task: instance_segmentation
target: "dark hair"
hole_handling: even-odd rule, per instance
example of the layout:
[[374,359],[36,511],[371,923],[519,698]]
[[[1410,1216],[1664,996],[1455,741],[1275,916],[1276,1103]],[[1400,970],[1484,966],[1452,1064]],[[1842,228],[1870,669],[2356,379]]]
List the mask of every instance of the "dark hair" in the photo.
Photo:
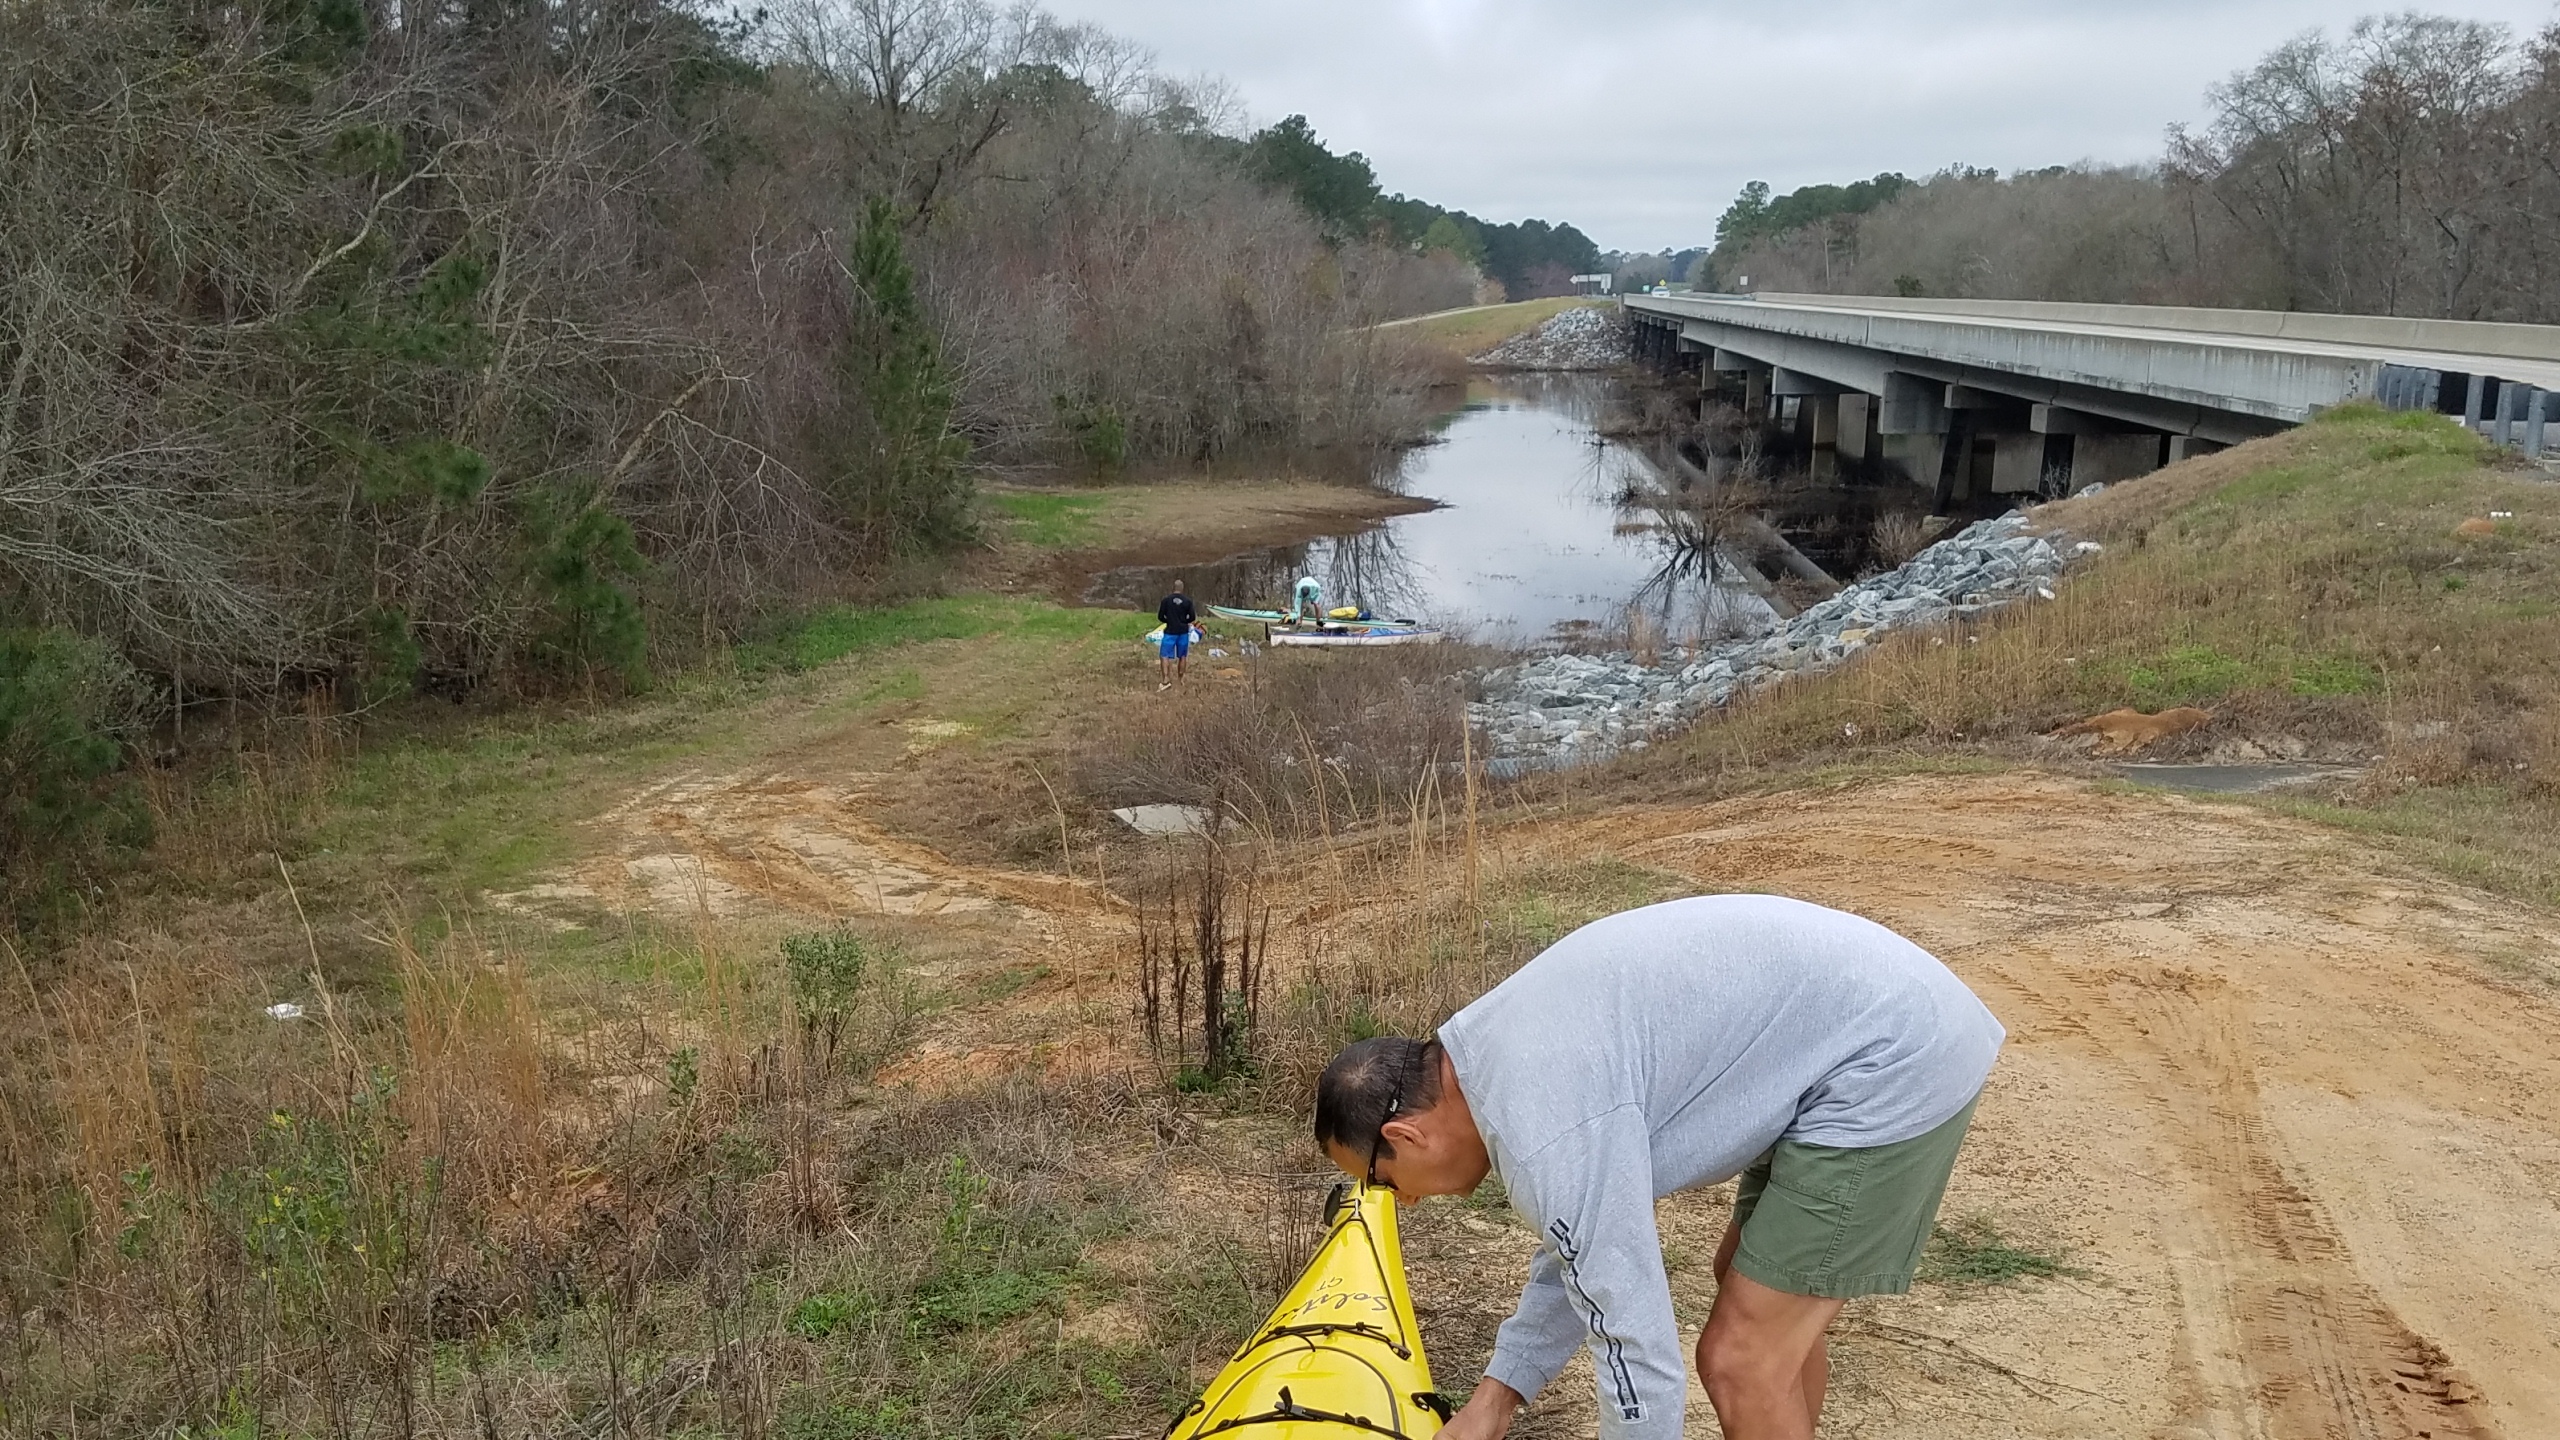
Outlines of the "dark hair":
[[1337,1144],[1356,1153],[1392,1158],[1393,1145],[1380,1140],[1382,1128],[1391,1117],[1428,1111],[1440,1101],[1440,1043],[1393,1036],[1355,1042],[1341,1050],[1325,1069],[1318,1083],[1313,1130],[1319,1148]]

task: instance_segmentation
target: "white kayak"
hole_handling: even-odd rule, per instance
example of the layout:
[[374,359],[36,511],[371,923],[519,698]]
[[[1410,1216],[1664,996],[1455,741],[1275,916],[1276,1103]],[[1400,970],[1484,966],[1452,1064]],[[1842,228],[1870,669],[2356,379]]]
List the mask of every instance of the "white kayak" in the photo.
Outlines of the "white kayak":
[[1345,648],[1438,643],[1446,638],[1445,632],[1426,627],[1374,626],[1363,629],[1348,629],[1272,630],[1268,642],[1274,646]]

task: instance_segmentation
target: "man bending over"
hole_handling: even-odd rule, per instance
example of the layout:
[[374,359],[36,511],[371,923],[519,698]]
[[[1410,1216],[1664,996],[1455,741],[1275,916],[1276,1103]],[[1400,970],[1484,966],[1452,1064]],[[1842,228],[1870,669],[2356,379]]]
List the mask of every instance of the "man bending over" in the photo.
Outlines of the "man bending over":
[[1931,954],[1874,922],[1802,902],[1759,895],[1689,899],[1623,913],[1575,931],[1441,1027],[1437,1040],[1376,1039],[1346,1047],[1321,1077],[1314,1125],[1318,1142],[1345,1173],[1393,1187],[1401,1201],[1471,1192],[1492,1171],[1541,1242],[1516,1314],[1502,1326],[1485,1376],[1443,1440],[1496,1440],[1583,1343],[1594,1354],[1603,1440],[1674,1440],[1681,1435],[1687,1380],[1653,1213],[1657,1196],[1742,1176],[1734,1216],[1714,1260],[1719,1292],[1695,1358],[1727,1440],[1807,1440],[1816,1433],[1828,1372],[1825,1333],[1848,1297],[1907,1291],[2004,1030],[1976,996]]

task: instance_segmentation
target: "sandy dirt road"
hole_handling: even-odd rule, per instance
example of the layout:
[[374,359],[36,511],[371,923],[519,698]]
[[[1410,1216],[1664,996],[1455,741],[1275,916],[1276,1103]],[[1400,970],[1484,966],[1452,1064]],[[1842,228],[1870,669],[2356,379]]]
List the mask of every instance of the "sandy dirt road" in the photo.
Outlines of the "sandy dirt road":
[[[2074,1274],[2011,1286],[1941,1287],[1851,1306],[1839,1333],[1831,1436],[2143,1437],[2153,1440],[2415,1440],[2560,1435],[2560,947],[2548,914],[2432,879],[2348,836],[2248,808],[2017,775],[1915,778],[1707,805],[1631,809],[1507,830],[1502,847],[1516,859],[1619,857],[1705,891],[1781,892],[1874,915],[1940,953],[1997,1011],[2011,1035],[1946,1208],[2068,1257]],[[986,930],[989,941],[1109,964],[1108,908],[1051,880],[952,866],[863,818],[859,788],[810,787],[766,776],[698,779],[641,796],[617,815],[582,888],[697,903],[710,887],[658,879],[707,872],[728,902],[837,914],[882,909],[982,926],[995,910],[1025,922]],[[1470,1209],[1415,1217],[1413,1278],[1444,1385],[1471,1378],[1525,1266],[1529,1237],[1500,1213]],[[1661,1215],[1681,1315],[1694,1326],[1713,1299],[1706,1267],[1730,1200],[1722,1189],[1668,1199]],[[1591,1433],[1589,1379],[1569,1372],[1527,1418],[1524,1436]],[[1026,1020],[1102,977],[1062,974],[1025,997]],[[1006,1046],[1004,1024],[983,1013],[935,1047]],[[1699,1395],[1689,1432],[1718,1433]]]

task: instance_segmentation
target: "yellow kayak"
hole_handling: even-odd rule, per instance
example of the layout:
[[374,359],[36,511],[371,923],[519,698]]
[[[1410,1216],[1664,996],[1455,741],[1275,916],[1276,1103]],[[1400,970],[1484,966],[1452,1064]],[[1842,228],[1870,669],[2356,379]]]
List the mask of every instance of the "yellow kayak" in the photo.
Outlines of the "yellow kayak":
[[1349,1187],[1338,1195],[1329,1235],[1273,1314],[1169,1430],[1167,1440],[1195,1440],[1232,1433],[1239,1440],[1358,1440],[1358,1436],[1426,1440],[1437,1433],[1450,1411],[1434,1390],[1406,1286],[1392,1190]]

